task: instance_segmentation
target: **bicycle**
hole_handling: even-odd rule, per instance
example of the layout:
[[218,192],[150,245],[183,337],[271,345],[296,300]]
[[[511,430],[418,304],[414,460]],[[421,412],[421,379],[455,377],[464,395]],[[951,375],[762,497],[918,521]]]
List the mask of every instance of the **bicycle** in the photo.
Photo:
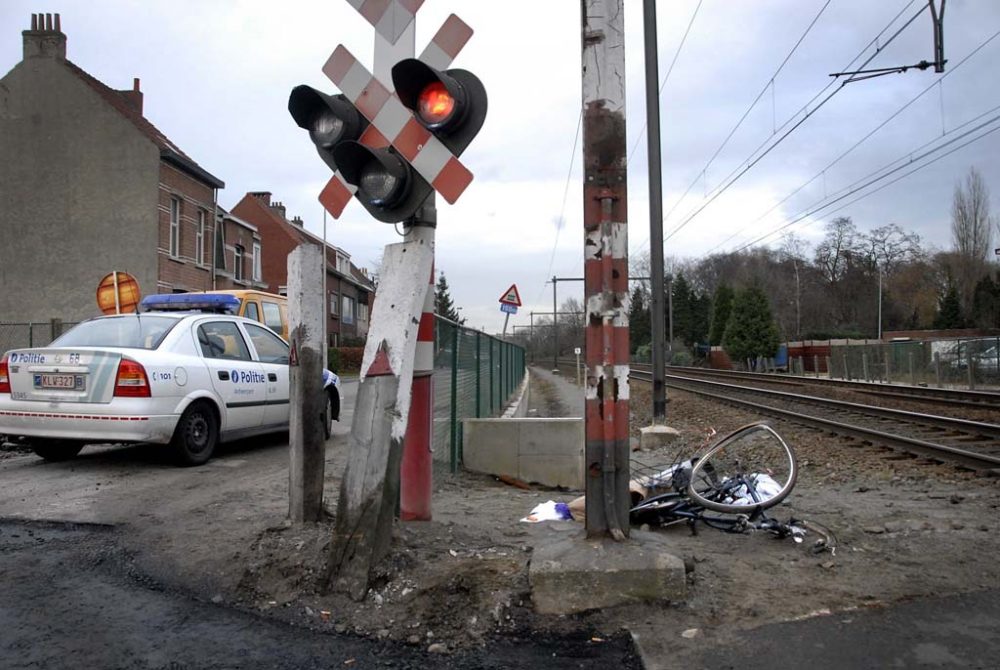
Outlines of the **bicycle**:
[[768,516],[764,513],[785,500],[795,486],[798,475],[798,463],[792,447],[766,422],[756,422],[741,427],[698,450],[693,457],[675,462],[666,468],[653,468],[633,461],[633,471],[640,474],[632,482],[648,493],[630,509],[630,522],[634,525],[667,526],[685,521],[695,534],[698,523],[729,532],[767,531],[780,538],[793,537],[800,543],[807,530],[822,536],[813,547],[814,551],[833,550],[834,538],[830,532],[814,523],[791,518],[786,524]]

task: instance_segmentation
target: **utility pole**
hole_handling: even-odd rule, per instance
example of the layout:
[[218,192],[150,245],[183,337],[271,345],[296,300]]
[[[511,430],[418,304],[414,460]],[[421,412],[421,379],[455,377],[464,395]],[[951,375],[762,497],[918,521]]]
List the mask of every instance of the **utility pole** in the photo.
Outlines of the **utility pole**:
[[655,0],[643,0],[646,112],[650,218],[651,306],[652,340],[652,420],[654,424],[666,423],[666,394],[664,360],[664,329],[663,228],[661,158],[656,11]]
[[586,481],[586,532],[588,537],[608,536],[620,542],[629,535],[629,367],[627,213],[625,89],[624,0],[583,0],[582,77],[584,177],[583,193],[586,328],[585,445]]

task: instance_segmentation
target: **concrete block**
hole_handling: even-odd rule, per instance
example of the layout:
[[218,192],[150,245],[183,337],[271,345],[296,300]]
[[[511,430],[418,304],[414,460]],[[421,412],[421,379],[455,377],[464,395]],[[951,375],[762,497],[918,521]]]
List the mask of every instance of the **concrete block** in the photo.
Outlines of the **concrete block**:
[[587,539],[583,529],[575,534],[543,537],[536,542],[529,569],[529,581],[535,610],[542,614],[570,614],[595,609],[648,601],[679,601],[686,597],[685,569],[682,559],[671,553],[668,541],[661,535],[632,530],[630,538],[624,542],[615,542],[609,538]]
[[463,449],[462,454],[463,464],[466,469],[477,472],[518,477],[518,469],[517,426],[505,419],[469,419],[463,421]]
[[463,421],[463,465],[469,470],[497,475],[509,475],[525,481],[546,485],[582,489],[584,485],[584,421],[579,418],[523,418],[519,419],[467,419]]
[[639,448],[642,450],[648,450],[669,445],[677,439],[680,435],[680,431],[672,427],[664,425],[652,425],[640,428],[640,435]]

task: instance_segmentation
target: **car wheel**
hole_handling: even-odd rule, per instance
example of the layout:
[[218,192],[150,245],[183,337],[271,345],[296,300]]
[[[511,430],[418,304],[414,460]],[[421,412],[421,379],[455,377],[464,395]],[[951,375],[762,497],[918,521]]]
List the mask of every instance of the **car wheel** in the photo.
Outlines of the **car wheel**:
[[63,461],[71,459],[77,456],[84,446],[82,443],[66,440],[37,439],[31,441],[31,446],[36,455],[48,461]]
[[218,441],[218,422],[213,408],[207,402],[193,402],[184,412],[178,422],[171,444],[176,456],[182,465],[199,465],[208,461],[213,454]]

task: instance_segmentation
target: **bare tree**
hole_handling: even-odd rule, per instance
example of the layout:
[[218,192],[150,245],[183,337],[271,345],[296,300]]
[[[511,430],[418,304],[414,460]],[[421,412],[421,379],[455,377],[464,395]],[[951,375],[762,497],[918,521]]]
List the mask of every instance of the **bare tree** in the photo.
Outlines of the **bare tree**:
[[971,307],[974,287],[985,273],[991,245],[992,235],[990,216],[989,190],[980,173],[975,167],[971,167],[964,181],[956,184],[953,197],[951,229],[954,247],[961,260],[958,272],[957,280],[963,308],[967,310]]

